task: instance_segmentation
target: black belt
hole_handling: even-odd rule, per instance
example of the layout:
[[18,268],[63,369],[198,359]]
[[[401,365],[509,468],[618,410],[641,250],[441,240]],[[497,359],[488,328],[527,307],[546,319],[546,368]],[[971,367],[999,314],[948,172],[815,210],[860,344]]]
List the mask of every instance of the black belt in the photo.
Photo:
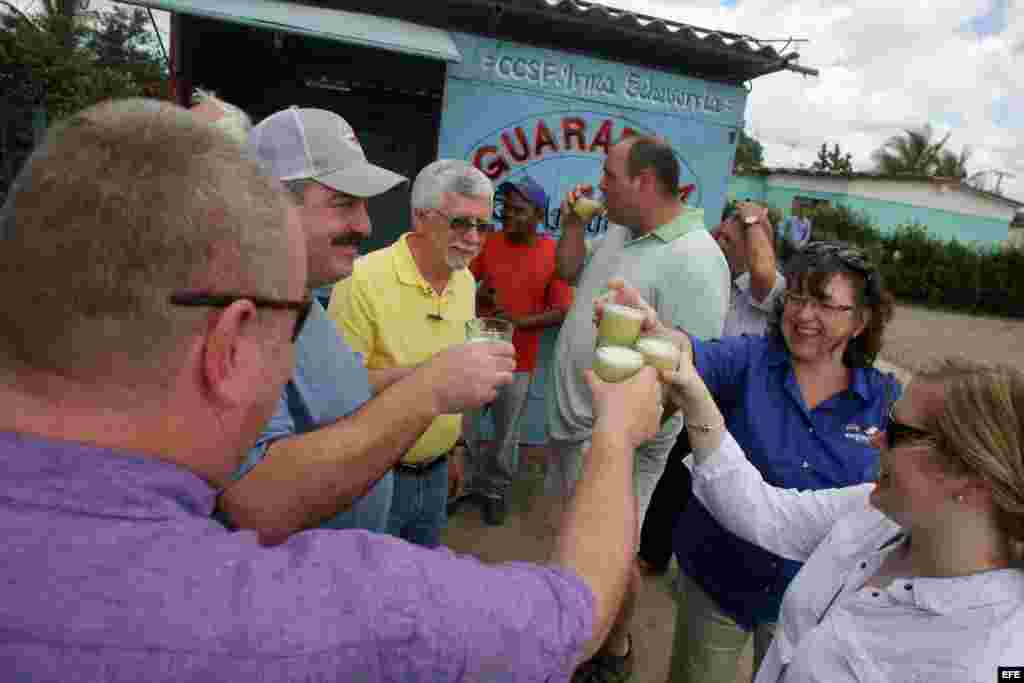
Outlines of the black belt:
[[399,473],[420,476],[426,475],[436,467],[447,461],[448,455],[447,453],[430,461],[423,463],[412,464],[402,463],[395,464],[394,470]]

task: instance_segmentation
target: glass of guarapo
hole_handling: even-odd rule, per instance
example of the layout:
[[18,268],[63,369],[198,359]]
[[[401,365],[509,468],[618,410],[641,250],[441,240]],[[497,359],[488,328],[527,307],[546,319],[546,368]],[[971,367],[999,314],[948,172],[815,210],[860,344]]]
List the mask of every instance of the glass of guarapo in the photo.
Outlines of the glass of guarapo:
[[661,370],[673,371],[677,369],[681,352],[672,340],[659,336],[639,336],[644,316],[643,312],[629,307],[608,303],[604,308],[598,332],[598,341],[593,367],[598,376],[607,382],[621,382],[631,377],[646,364]]
[[512,341],[514,329],[511,322],[500,318],[488,317],[474,318],[466,322],[466,334],[467,342]]
[[644,312],[638,309],[614,303],[605,303],[603,310],[597,336],[597,347],[614,346],[630,348],[635,344],[639,337],[645,316]]
[[603,212],[605,207],[599,202],[588,197],[582,196],[576,200],[572,206],[573,212],[577,214],[583,221],[588,222],[601,212]]

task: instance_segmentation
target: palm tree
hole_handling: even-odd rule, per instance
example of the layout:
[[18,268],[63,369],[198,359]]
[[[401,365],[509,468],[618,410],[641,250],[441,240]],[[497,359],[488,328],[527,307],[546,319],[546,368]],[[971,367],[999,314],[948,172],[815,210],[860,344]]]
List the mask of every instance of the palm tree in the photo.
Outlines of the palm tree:
[[942,177],[956,178],[963,180],[968,177],[967,164],[973,151],[966,145],[962,148],[959,156],[947,150],[942,150],[940,157],[936,166],[935,175]]
[[918,129],[905,129],[904,134],[891,137],[877,150],[871,155],[876,164],[878,171],[885,174],[900,174],[933,175],[940,162],[940,153],[950,137],[950,132],[937,141],[933,141],[934,132],[928,123]]

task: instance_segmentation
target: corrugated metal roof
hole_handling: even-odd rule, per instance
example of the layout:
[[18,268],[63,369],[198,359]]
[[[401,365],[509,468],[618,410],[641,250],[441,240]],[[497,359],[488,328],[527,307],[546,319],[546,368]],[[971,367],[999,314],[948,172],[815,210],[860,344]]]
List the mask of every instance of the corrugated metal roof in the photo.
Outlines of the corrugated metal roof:
[[799,57],[795,51],[782,55],[768,43],[748,35],[727,32],[704,28],[693,25],[610,7],[599,3],[582,0],[529,0],[539,8],[556,10],[581,17],[585,17],[607,22],[626,29],[643,31],[651,34],[677,38],[684,42],[703,41],[715,46],[758,55],[767,59],[778,60],[786,60]]
[[767,74],[788,70],[816,76],[818,71],[798,64],[799,54],[793,49],[800,40],[776,42],[614,8],[587,0],[431,0],[416,2],[405,0],[301,0],[348,10],[399,18],[421,24],[543,47],[583,53],[609,60],[668,71],[688,76],[737,85]]

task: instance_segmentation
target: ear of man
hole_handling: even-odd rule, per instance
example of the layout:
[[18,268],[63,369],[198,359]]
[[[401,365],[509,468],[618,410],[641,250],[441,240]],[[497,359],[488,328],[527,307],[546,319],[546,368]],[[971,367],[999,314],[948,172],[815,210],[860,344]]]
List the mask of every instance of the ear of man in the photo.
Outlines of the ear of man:
[[224,308],[206,330],[202,353],[202,382],[212,401],[227,407],[240,406],[252,390],[253,382],[258,376],[261,363],[261,340],[258,334],[259,316],[251,301],[239,300]]

